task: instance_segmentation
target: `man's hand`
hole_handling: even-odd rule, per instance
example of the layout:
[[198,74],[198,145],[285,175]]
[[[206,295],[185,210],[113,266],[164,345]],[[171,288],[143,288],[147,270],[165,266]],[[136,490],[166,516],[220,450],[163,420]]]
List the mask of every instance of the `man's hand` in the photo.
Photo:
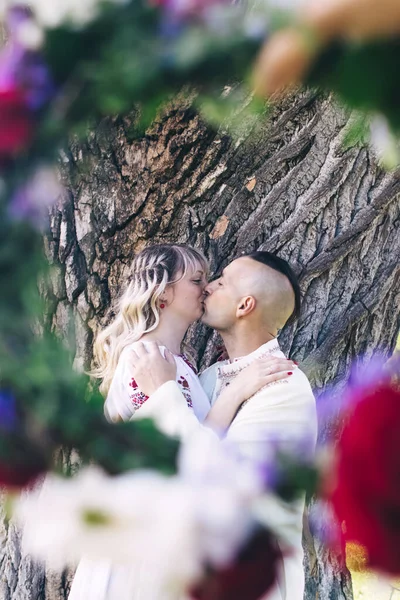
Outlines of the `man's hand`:
[[144,343],[140,343],[131,351],[132,359],[132,368],[133,376],[140,391],[145,395],[150,396],[160,387],[169,380],[175,381],[177,369],[174,357],[170,351],[165,350],[165,359],[162,355],[159,346],[154,342],[148,342],[145,347]]

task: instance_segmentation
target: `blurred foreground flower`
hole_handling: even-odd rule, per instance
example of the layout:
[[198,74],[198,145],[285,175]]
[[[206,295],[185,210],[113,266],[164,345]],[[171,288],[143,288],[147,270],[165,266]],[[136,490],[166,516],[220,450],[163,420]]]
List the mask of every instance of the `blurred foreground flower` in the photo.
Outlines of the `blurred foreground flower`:
[[359,40],[374,39],[394,35],[400,32],[400,3],[396,0],[382,0],[378,3],[374,0],[323,0],[309,0],[305,3],[303,15],[305,23],[313,27],[324,41],[337,37],[350,38]]
[[[96,18],[100,11],[101,7],[105,4],[104,0],[64,0],[60,1],[46,0],[28,0],[27,4],[35,17],[39,25],[45,28],[55,28],[67,24],[76,27],[84,27]],[[5,0],[3,3],[3,11],[8,8],[9,9],[16,5],[20,6],[24,3],[20,0]],[[108,0],[109,3],[124,4],[130,0]]]
[[182,444],[178,459],[180,476],[190,486],[194,493],[194,501],[201,526],[201,543],[207,563],[214,566],[228,565],[234,560],[240,547],[249,534],[254,522],[251,512],[253,503],[263,492],[263,483],[260,470],[250,461],[239,459],[233,447],[221,444],[217,437],[209,431],[205,430],[192,435],[191,440]]
[[209,10],[218,5],[227,5],[232,3],[231,0],[150,0],[149,3],[162,7],[170,16],[177,18],[199,17],[206,15]]
[[[274,537],[257,521],[253,509],[254,502],[263,492],[257,468],[249,463],[240,464],[235,456],[212,435],[204,434],[194,438],[194,444],[186,443],[181,450],[179,475],[166,477],[154,471],[138,471],[111,477],[96,467],[87,467],[72,479],[64,479],[52,474],[48,476],[41,490],[23,496],[16,502],[15,513],[23,528],[23,547],[29,553],[58,570],[77,562],[82,558],[135,567],[145,564],[154,574],[156,588],[175,590],[179,595],[192,588],[194,598],[222,600],[250,585],[251,594],[245,596],[255,600],[275,582],[276,565],[280,556]],[[214,460],[208,461],[211,452]]]
[[281,558],[281,554],[276,543],[269,532],[265,530],[259,530],[250,540],[234,562],[227,567],[216,570],[211,570],[198,585],[191,590],[190,595],[193,600],[249,600],[258,600],[268,592],[275,582],[278,563]]
[[248,509],[234,491],[217,483],[197,486],[189,483],[180,477],[165,477],[154,471],[138,471],[110,478],[96,467],[87,467],[71,480],[49,475],[41,490],[20,498],[14,510],[24,529],[23,544],[26,551],[57,569],[76,562],[83,557],[95,560],[107,559],[114,564],[139,565],[145,562],[159,580],[161,586],[181,590],[198,579],[205,564],[217,567],[230,563],[249,535],[251,520]]
[[24,219],[29,221],[35,226],[41,228],[48,220],[48,208],[56,202],[63,192],[63,188],[58,178],[56,169],[48,166],[42,166],[36,170],[31,179],[17,190],[11,200],[9,208],[9,212],[12,217],[16,219]]
[[48,475],[42,488],[20,499],[14,511],[24,528],[23,541],[24,548],[35,557],[48,562],[51,567],[62,570],[66,565],[77,563],[82,556],[94,559],[107,559],[116,564],[134,564],[144,559],[156,567],[159,578],[170,577],[185,582],[199,573],[194,544],[195,533],[191,512],[191,494],[174,478],[167,478],[155,472],[141,472],[110,477],[97,467],[86,467],[73,479],[65,479],[53,474]]
[[[4,388],[0,390],[0,486],[13,490],[25,487],[33,482],[48,469],[49,463],[48,457],[29,439],[23,426],[19,419],[18,410],[16,399],[12,391]],[[9,450],[12,445],[12,454]]]
[[393,134],[386,119],[383,116],[379,115],[372,119],[370,126],[371,134],[371,146],[374,150],[379,160],[384,167],[389,170],[396,168],[400,161],[400,152],[397,140]]
[[7,24],[10,37],[0,54],[0,158],[13,158],[20,153],[25,151],[31,144],[37,125],[35,112],[50,98],[53,92],[53,88],[48,71],[39,54],[33,51],[23,43],[21,31],[26,31],[26,26],[32,25],[32,20],[27,10],[21,7],[16,7],[10,11],[7,17]]
[[25,93],[17,88],[11,88],[9,89],[0,89],[0,158],[11,158],[26,148],[32,140],[34,129],[34,123],[28,107]]
[[294,28],[289,28],[277,32],[263,47],[256,62],[254,72],[254,85],[257,94],[267,96],[281,93],[300,83],[308,71],[315,56],[318,47],[312,32]]
[[373,0],[308,0],[298,14],[298,25],[279,31],[268,40],[261,52],[255,68],[255,86],[259,93],[269,95],[279,92],[301,81],[306,75],[317,53],[327,44],[336,39],[352,39],[363,40],[378,39],[400,33],[400,3],[396,0],[382,0],[379,4]]
[[343,534],[345,541],[358,543],[365,548],[369,566],[390,574],[400,575],[400,556],[398,550],[400,542],[400,456],[398,449],[400,434],[400,392],[387,381],[370,387],[354,391],[354,401],[345,414],[345,424],[338,443],[336,459],[337,463],[332,484],[331,500],[338,519],[343,523]]

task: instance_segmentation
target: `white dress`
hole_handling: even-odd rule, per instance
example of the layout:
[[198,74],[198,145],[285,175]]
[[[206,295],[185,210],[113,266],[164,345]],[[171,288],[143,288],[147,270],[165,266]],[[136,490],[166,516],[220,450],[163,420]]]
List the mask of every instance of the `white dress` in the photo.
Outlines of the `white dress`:
[[[196,370],[184,355],[175,356],[177,368],[176,383],[169,382],[179,394],[179,400],[171,415],[158,410],[157,399],[153,403],[153,396],[148,399],[139,389],[134,379],[132,369],[133,362],[131,350],[135,349],[135,343],[123,349],[116,369],[105,404],[105,413],[108,420],[116,422],[121,419],[125,421],[148,417],[154,418],[160,429],[169,434],[178,436],[182,438],[189,434],[190,424],[196,428],[205,418],[210,409],[210,403],[199,381]],[[78,565],[69,596],[69,600],[178,600],[175,594],[166,594],[157,589],[151,572],[144,563],[133,567],[117,567],[106,561],[100,562],[82,559]],[[161,393],[164,399],[168,394],[169,385],[167,383]],[[163,354],[165,347],[160,347]],[[157,390],[154,396],[159,395]]]
[[[152,412],[153,402],[147,403],[148,398],[138,388],[133,376],[132,369],[133,362],[132,353],[136,344],[132,344],[124,349],[119,360],[108,394],[105,405],[106,417],[111,421],[116,421],[120,419],[126,421],[147,416],[153,416]],[[186,399],[187,407],[191,409],[198,421],[203,422],[210,409],[210,403],[201,385],[195,368],[184,355],[174,355],[177,368],[176,383],[181,392]],[[163,355],[166,348],[160,345],[160,349]]]

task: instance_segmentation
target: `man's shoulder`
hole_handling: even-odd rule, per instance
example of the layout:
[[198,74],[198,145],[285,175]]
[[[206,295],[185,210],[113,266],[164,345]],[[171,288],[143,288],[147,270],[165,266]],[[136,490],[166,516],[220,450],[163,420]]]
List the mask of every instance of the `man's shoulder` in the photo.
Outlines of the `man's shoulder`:
[[306,410],[315,407],[315,398],[309,381],[305,373],[298,368],[296,368],[291,375],[284,379],[278,380],[266,386],[257,392],[246,404],[247,411],[252,411],[253,409],[257,411],[264,410],[268,412],[271,407],[285,406],[286,412],[291,406],[295,411],[301,410],[303,406]]
[[301,369],[302,368],[297,367],[293,372],[293,374],[290,378],[291,384],[295,386],[300,386],[302,391],[311,395],[314,399],[314,397],[310,382],[307,376]]
[[269,385],[263,388],[245,403],[232,423],[228,431],[228,436],[232,441],[251,443],[266,440],[270,435],[279,437],[285,440],[307,439],[315,445],[318,429],[315,398],[307,376],[298,368],[293,371],[293,375]]

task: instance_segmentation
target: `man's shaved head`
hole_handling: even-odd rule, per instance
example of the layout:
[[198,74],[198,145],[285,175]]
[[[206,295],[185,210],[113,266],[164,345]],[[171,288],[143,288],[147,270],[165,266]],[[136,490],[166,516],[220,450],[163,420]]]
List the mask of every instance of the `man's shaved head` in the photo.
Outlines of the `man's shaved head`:
[[268,267],[269,267],[277,273],[284,276],[285,280],[289,282],[293,292],[294,298],[294,309],[288,319],[295,319],[300,316],[301,302],[301,294],[298,279],[289,263],[285,260],[272,253],[265,251],[256,251],[248,255],[248,257]]
[[[293,289],[289,281],[286,276],[267,265],[256,261],[250,257],[246,256],[236,260],[232,265],[235,269],[236,276],[234,285],[240,297],[253,296],[256,302],[255,310],[259,313],[259,317],[266,326],[270,326],[274,329],[281,329],[289,319],[295,310],[295,297]],[[240,276],[239,270],[243,271]]]
[[220,278],[208,286],[209,298],[206,302],[206,309],[203,321],[221,331],[231,330],[237,320],[244,318],[250,323],[267,331],[275,337],[278,332],[293,315],[297,315],[300,307],[300,291],[296,277],[287,262],[268,252],[256,252],[249,255],[238,258],[228,265],[224,270]]

